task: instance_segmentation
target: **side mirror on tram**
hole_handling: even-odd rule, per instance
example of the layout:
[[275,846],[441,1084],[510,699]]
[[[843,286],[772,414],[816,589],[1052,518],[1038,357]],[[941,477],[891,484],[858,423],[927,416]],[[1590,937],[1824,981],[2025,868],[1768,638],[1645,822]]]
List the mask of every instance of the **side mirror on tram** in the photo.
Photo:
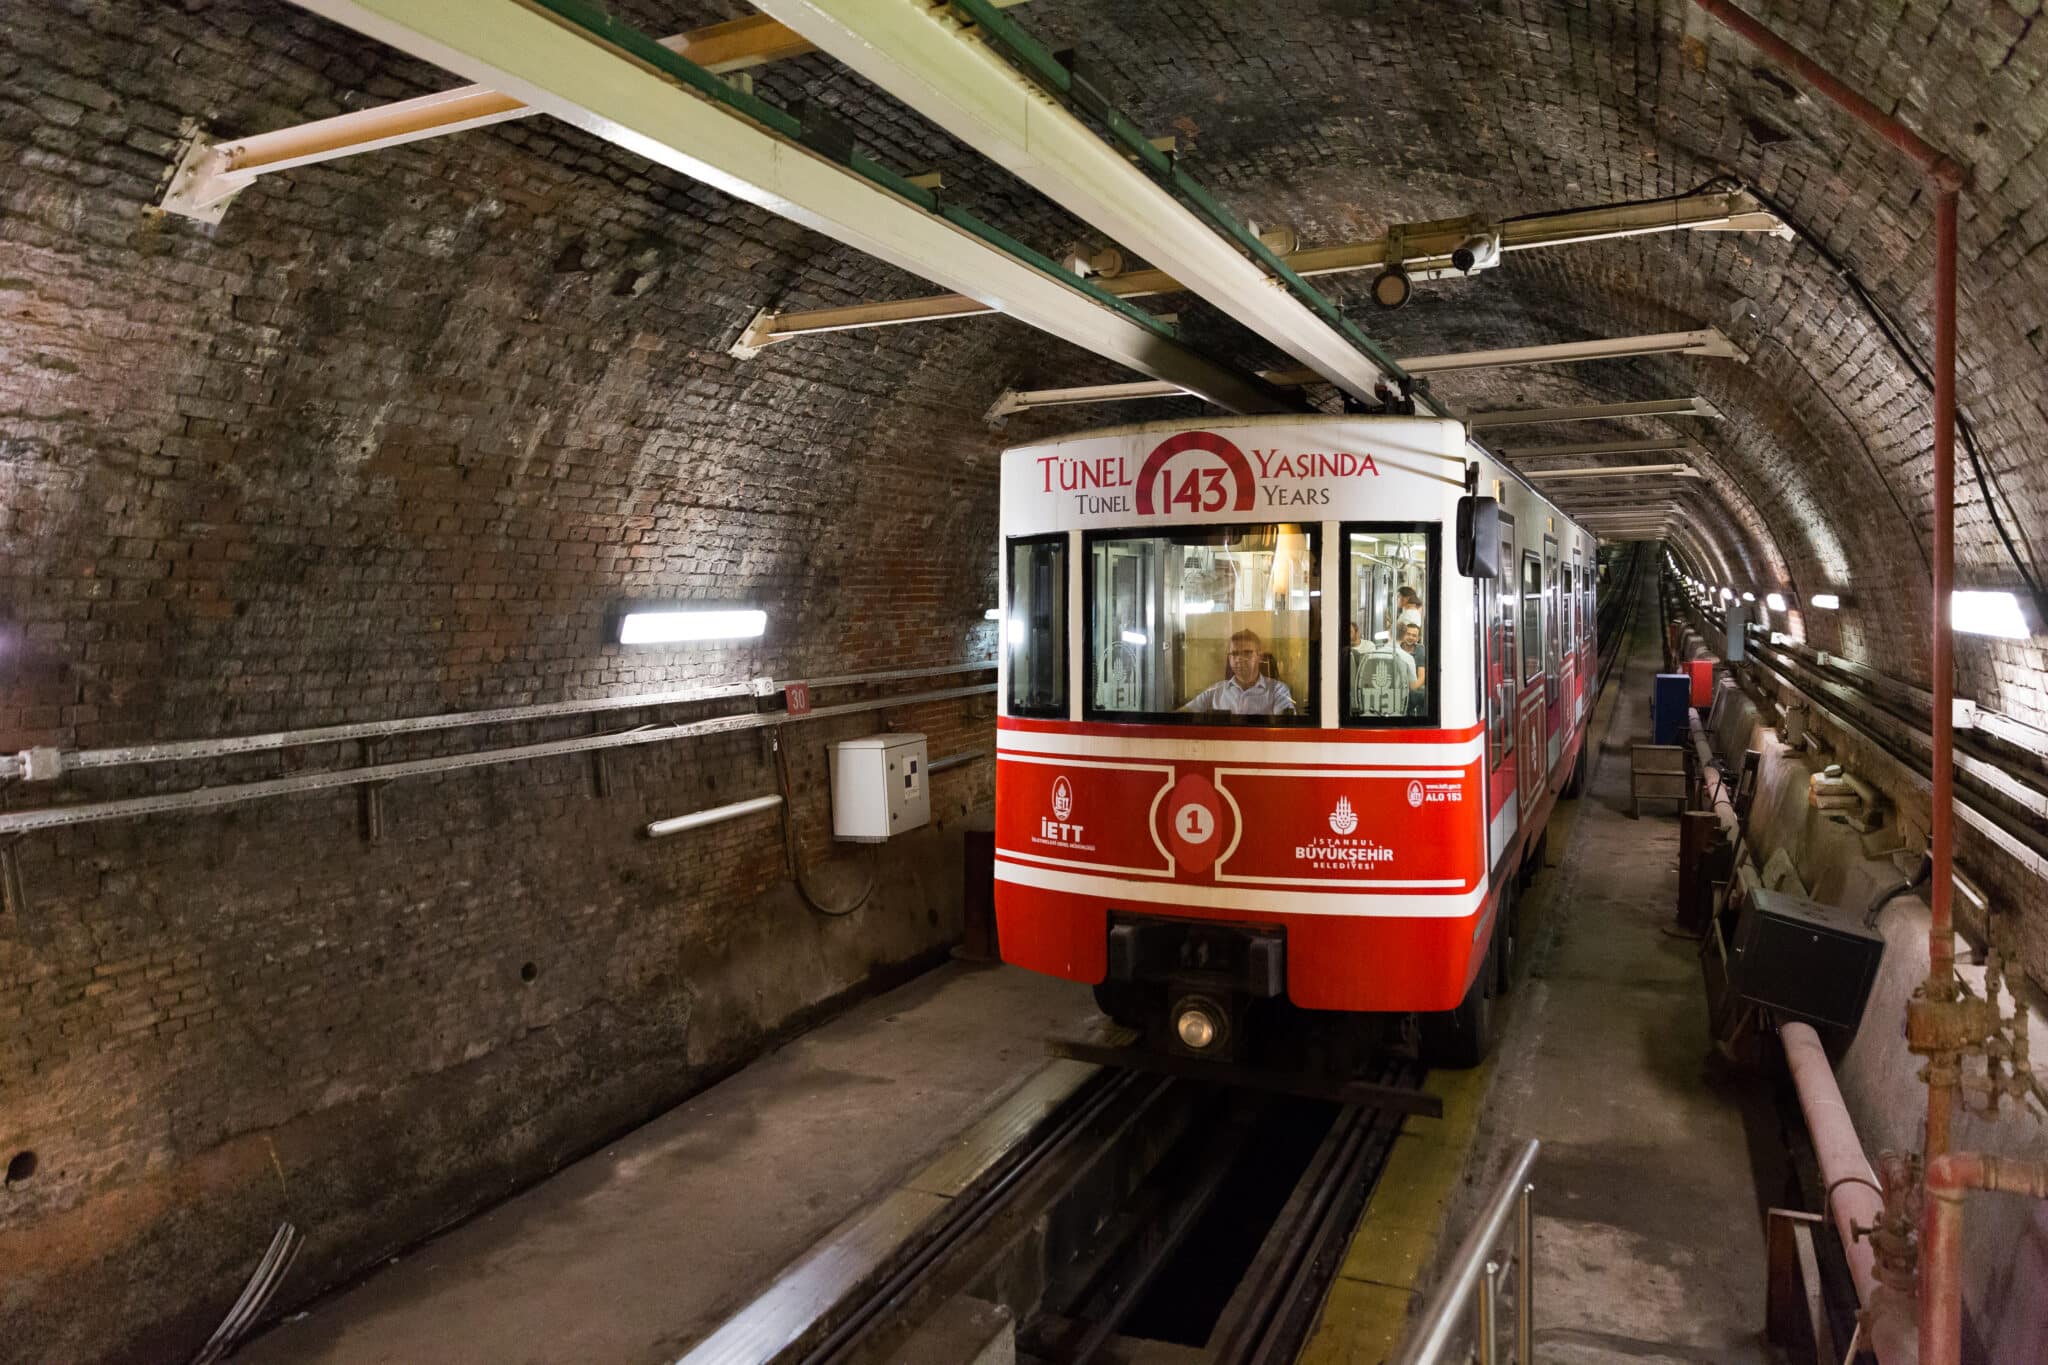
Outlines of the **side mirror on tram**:
[[1471,578],[1498,578],[1501,572],[1499,507],[1495,498],[1466,495],[1458,501],[1456,525],[1456,563],[1459,574]]

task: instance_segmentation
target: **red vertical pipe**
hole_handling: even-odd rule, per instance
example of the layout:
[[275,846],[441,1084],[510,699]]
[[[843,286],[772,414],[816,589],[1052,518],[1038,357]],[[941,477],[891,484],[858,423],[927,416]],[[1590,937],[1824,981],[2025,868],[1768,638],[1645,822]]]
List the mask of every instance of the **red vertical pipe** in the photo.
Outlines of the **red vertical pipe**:
[[1754,46],[1793,71],[1914,160],[1942,189],[1960,189],[1965,180],[1965,171],[1895,117],[1882,110],[1843,81],[1728,0],[1694,0],[1697,5]]
[[1921,1282],[1918,1365],[1958,1365],[1960,1358],[1961,1314],[1961,1251],[1965,1184],[1958,1179],[1960,1155],[1950,1153],[1929,1169],[1921,1222],[1919,1256]]
[[[1934,1000],[1955,999],[1953,936],[1953,643],[1950,619],[1953,586],[1956,293],[1958,195],[1968,178],[1966,171],[1892,116],[1728,0],[1694,0],[1695,4],[1763,52],[1790,69],[1914,160],[1937,188],[1934,299],[1935,323],[1932,578],[1932,756],[1930,973],[1923,990]],[[1959,1059],[1951,1052],[1929,1057],[1926,1158],[1931,1161],[1948,1150]]]
[[2012,1193],[2035,1198],[2048,1198],[2048,1164],[1975,1153],[1952,1153],[1929,1161],[1926,1171],[1926,1198],[1921,1216],[1920,1261],[1922,1280],[1922,1309],[1920,1315],[1918,1365],[1959,1365],[1961,1352],[1961,1278],[1964,1198],[1970,1189]]
[[[1936,204],[1935,297],[1934,512],[1932,534],[1932,755],[1930,972],[1927,989],[1939,999],[1953,999],[1953,637],[1950,623],[1954,564],[1954,501],[1957,191],[1944,189]],[[1950,1149],[1950,1121],[1955,1099],[1954,1066],[1930,1057],[1926,1157],[1930,1162]]]

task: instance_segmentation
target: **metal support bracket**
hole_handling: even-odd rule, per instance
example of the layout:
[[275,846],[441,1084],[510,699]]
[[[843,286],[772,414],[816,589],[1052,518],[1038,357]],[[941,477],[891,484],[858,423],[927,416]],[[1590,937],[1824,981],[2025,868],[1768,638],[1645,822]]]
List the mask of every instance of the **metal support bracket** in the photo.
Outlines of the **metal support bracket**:
[[[362,833],[365,842],[371,845],[381,844],[383,834],[383,818],[381,795],[385,782],[374,782],[363,785],[360,805],[362,814]],[[360,746],[364,767],[376,764],[381,746],[374,740],[367,740]]]
[[[597,749],[592,751],[593,795],[599,799],[610,797],[612,786],[612,776],[610,764],[610,749]],[[594,736],[602,733],[602,722],[594,716],[590,728],[590,733]]]
[[164,189],[157,205],[158,210],[213,225],[219,223],[235,196],[255,182],[255,174],[236,174],[228,170],[227,157],[196,123],[187,122],[178,155],[165,176]]
[[15,925],[25,923],[28,909],[25,885],[21,874],[17,850],[21,837],[17,835],[0,841],[0,919]]
[[764,349],[781,339],[773,335],[777,314],[768,309],[764,308],[757,311],[728,350],[728,354],[734,358],[744,360],[755,358]]

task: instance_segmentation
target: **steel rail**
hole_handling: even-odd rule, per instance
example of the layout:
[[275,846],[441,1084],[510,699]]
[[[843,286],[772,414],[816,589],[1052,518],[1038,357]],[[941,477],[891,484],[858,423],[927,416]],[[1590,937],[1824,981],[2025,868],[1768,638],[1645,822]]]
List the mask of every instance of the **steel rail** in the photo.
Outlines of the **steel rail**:
[[1342,1262],[1344,1245],[1354,1230],[1362,1210],[1368,1206],[1404,1121],[1384,1110],[1371,1115],[1347,1144],[1338,1173],[1293,1258],[1293,1267],[1279,1296],[1271,1302],[1267,1324],[1246,1359],[1247,1365],[1280,1365],[1295,1360]]
[[293,775],[288,777],[127,798],[44,807],[0,813],[0,836],[158,814],[185,813],[270,798],[297,795],[434,774],[774,726],[993,693],[996,685],[990,683],[838,704],[793,717],[786,712],[748,713],[450,755]]
[[[1794,673],[1765,656],[1778,653],[1776,646],[1749,644],[1756,664],[1769,676],[1773,686],[1789,693],[1832,726],[1867,745],[1867,752],[1895,778],[1916,794],[1931,797],[1934,787],[1931,766],[1920,761],[1915,753],[1900,751],[1899,746],[1876,728],[1847,713],[1844,705],[1816,689],[1803,688]],[[1973,787],[1965,786],[1956,793],[1955,807],[1964,822],[2033,875],[2048,881],[2048,836],[1988,802]],[[1682,607],[1704,639],[1723,633],[1688,601]]]
[[[997,662],[991,659],[938,666],[787,680],[766,679],[610,697],[527,704],[472,711],[310,727],[248,735],[59,751],[62,772],[172,762],[201,761],[231,756],[443,730],[533,722],[562,717],[641,709],[772,694],[794,684],[816,689],[926,678],[993,670]],[[26,762],[20,754],[0,756],[0,780],[22,776]]]
[[800,1365],[826,1365],[845,1360],[851,1350],[880,1321],[904,1307],[936,1267],[966,1239],[986,1225],[1017,1195],[1028,1176],[1044,1169],[1114,1105],[1127,1100],[1136,1112],[1147,1111],[1179,1083],[1161,1078],[1145,1086],[1136,1073],[1105,1073],[1093,1083],[1096,1088],[1070,1105],[1035,1140],[1022,1145],[1002,1169],[949,1209],[947,1217],[857,1305],[800,1358]]
[[[1855,709],[1868,731],[1883,731],[1894,747],[1905,746],[1932,769],[1932,741],[1924,728],[1926,716],[1905,714],[1885,702],[1874,688],[1857,686],[1830,679],[1797,656],[1752,635],[1746,647],[1772,655],[1774,671],[1797,682],[1805,693],[1817,690]],[[2004,769],[1978,746],[1960,738],[1952,756],[1959,774],[1977,783],[1981,790],[2019,806],[2034,820],[2048,819],[2048,790]]]

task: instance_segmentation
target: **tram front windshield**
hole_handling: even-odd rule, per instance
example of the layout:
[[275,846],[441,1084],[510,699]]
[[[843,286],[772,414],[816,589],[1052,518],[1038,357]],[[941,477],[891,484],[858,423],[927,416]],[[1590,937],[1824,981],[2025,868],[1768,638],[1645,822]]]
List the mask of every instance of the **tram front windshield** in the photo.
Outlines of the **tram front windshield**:
[[1318,533],[1312,525],[1289,524],[1188,528],[1159,534],[1091,533],[1087,539],[1088,713],[1101,718],[1237,723],[1314,724],[1318,629]]

